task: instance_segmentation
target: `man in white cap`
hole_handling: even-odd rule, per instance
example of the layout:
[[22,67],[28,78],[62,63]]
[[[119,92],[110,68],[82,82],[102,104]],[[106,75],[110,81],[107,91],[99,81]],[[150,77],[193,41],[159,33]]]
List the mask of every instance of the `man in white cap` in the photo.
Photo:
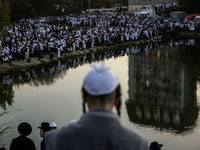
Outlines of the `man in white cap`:
[[112,112],[113,107],[117,108],[118,115],[120,115],[120,111],[121,93],[119,81],[116,75],[111,71],[109,67],[106,67],[103,62],[100,66],[94,65],[93,66],[94,69],[87,74],[84,80],[82,90],[83,108],[84,113],[85,111],[85,102],[87,104],[89,111],[82,116],[79,121],[73,124],[65,126],[55,131],[47,133],[45,144],[46,144],[46,150],[81,150],[143,150],[147,150],[149,149],[147,140],[131,130],[124,127],[121,125],[119,118],[116,114]]

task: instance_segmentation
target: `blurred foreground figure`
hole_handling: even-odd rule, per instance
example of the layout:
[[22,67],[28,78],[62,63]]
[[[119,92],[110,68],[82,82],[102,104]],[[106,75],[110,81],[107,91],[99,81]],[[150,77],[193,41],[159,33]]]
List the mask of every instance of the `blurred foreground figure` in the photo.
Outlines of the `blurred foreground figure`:
[[[110,69],[110,68],[105,66],[105,63],[103,63],[99,66],[93,63],[93,69],[86,76],[83,82],[82,91],[83,109],[84,115],[80,119],[80,120],[73,124],[65,126],[55,131],[48,133],[46,137],[46,150],[147,150],[149,149],[147,140],[143,138],[133,131],[122,126],[119,119],[121,102],[121,93],[119,81],[117,77]],[[118,116],[112,112],[113,107],[116,107]],[[85,104],[86,103],[89,110],[90,111],[86,112]]]

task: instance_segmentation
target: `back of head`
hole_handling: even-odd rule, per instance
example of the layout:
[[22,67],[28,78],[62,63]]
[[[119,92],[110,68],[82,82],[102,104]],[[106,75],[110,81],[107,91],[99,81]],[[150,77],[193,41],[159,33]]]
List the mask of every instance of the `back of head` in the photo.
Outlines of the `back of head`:
[[159,144],[159,143],[155,141],[151,143],[149,149],[152,150],[161,150],[161,148],[163,145],[164,144]]
[[95,64],[92,65],[93,69],[87,74],[83,82],[83,89],[88,93],[91,95],[95,96],[106,95],[111,93],[116,89],[119,84],[119,80],[116,75],[110,68],[105,66],[105,63],[101,63],[100,66],[98,66]]
[[19,124],[18,128],[18,132],[23,136],[27,136],[32,132],[32,128],[30,124],[26,122],[23,122]]
[[[92,65],[93,69],[87,74],[85,78],[84,78],[82,91],[84,96],[87,97],[87,102],[93,105],[96,105],[96,107],[104,107],[108,104],[110,104],[118,98],[119,98],[121,94],[119,80],[115,73],[108,67],[106,67],[105,63],[101,63],[98,67],[96,63]],[[83,102],[83,112],[85,112],[85,107]]]

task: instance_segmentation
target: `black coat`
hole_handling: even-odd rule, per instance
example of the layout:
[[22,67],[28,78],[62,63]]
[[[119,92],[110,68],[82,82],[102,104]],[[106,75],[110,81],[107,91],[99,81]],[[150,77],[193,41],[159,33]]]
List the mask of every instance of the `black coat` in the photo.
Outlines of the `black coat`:
[[41,150],[45,150],[45,145],[44,138],[41,142]]
[[10,146],[10,150],[36,150],[34,142],[32,140],[25,136],[20,136],[18,137],[13,139]]

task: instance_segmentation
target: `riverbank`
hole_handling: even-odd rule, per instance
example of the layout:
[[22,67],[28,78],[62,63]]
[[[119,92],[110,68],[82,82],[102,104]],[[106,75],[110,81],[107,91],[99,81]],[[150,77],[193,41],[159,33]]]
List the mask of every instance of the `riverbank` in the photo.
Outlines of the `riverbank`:
[[11,65],[8,63],[4,63],[0,64],[0,74],[6,74],[10,72],[14,72],[25,68],[30,68],[35,67],[41,64],[46,64],[48,63],[57,61],[62,59],[75,58],[88,53],[93,53],[103,51],[110,49],[117,49],[125,47],[134,45],[138,45],[153,42],[155,42],[162,39],[162,36],[158,36],[150,39],[140,40],[136,41],[132,41],[124,42],[119,44],[108,46],[104,46],[94,47],[83,50],[76,50],[75,52],[65,53],[60,57],[58,57],[57,53],[55,53],[53,59],[51,59],[50,60],[49,55],[44,55],[44,57],[39,60],[38,59],[37,57],[31,58],[30,62],[29,62],[26,60],[22,60],[12,61]]

